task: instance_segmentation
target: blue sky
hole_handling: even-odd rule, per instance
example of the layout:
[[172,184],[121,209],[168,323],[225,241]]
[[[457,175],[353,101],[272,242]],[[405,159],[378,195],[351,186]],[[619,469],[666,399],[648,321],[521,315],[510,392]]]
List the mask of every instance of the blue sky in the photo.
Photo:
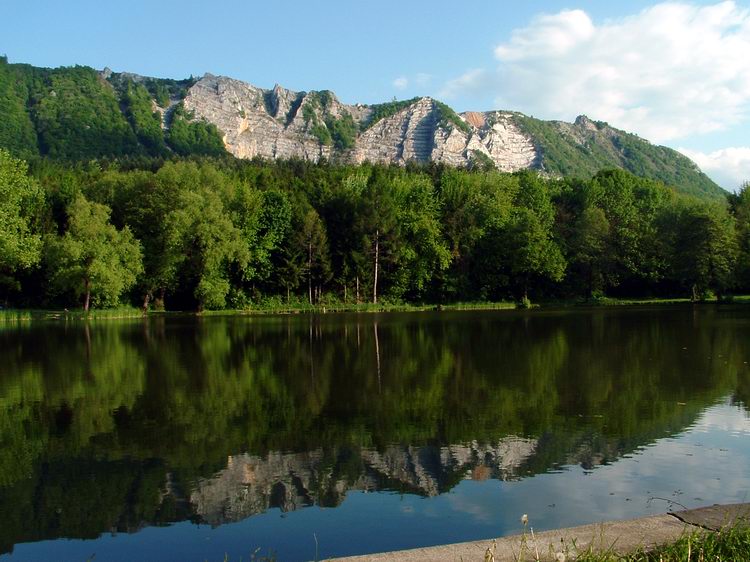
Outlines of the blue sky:
[[407,0],[301,2],[292,0],[283,3],[231,0],[210,2],[161,0],[120,2],[83,0],[60,1],[4,0],[0,31],[0,49],[11,61],[51,66],[80,64],[163,77],[184,77],[208,72],[232,76],[266,88],[278,83],[295,90],[332,89],[343,101],[368,103],[427,94],[444,100],[458,110],[514,109],[543,118],[571,119],[581,112],[688,153],[716,180],[731,190],[750,177],[750,1],[682,1],[666,3],[640,1],[495,1],[466,0],[462,2]]

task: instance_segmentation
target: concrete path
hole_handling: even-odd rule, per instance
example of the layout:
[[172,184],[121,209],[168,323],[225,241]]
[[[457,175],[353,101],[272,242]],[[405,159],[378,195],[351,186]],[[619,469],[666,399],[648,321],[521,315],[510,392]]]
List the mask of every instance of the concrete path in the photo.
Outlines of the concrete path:
[[562,560],[561,553],[570,561],[576,552],[583,552],[589,549],[623,554],[642,548],[648,549],[677,540],[684,534],[697,531],[718,530],[727,525],[750,523],[750,504],[736,504],[732,505],[715,506],[623,521],[614,521],[551,531],[507,537],[487,540],[335,559],[339,562],[383,562],[387,561],[414,562],[442,561],[451,562],[484,562],[488,548],[493,555],[495,562],[511,562],[539,560]]

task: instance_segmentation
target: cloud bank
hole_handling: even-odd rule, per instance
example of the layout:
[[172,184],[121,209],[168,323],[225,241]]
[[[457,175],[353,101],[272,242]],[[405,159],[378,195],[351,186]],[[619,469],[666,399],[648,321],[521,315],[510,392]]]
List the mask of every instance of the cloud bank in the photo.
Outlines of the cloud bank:
[[705,173],[721,186],[729,190],[735,191],[744,183],[750,181],[750,147],[731,147],[708,153],[681,148],[678,150],[694,161]]
[[474,68],[444,85],[440,95],[447,98],[492,92],[498,108],[517,109],[539,117],[571,120],[581,112],[659,143],[725,129],[743,122],[750,113],[750,10],[741,8],[731,0],[712,5],[700,6],[682,2],[660,3],[632,16],[597,23],[583,10],[569,10],[536,16],[526,27],[515,30],[508,41],[496,46],[493,53],[499,65],[492,69]]

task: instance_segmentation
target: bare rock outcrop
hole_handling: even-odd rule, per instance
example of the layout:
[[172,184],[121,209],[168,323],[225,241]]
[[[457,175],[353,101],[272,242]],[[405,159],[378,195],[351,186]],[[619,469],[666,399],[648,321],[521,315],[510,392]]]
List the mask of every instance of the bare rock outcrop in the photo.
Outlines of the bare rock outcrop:
[[[456,166],[467,166],[475,162],[493,162],[499,170],[512,171],[535,166],[540,158],[533,140],[518,127],[511,113],[493,112],[444,115],[445,106],[428,97],[417,99],[393,114],[373,121],[375,106],[342,104],[331,92],[294,92],[277,85],[270,91],[234,79],[207,74],[190,88],[184,100],[185,107],[195,118],[213,123],[222,134],[226,149],[236,157],[276,159],[298,158],[314,161],[324,158],[346,162],[360,163],[365,161],[403,165],[410,161],[423,162],[434,161]],[[343,123],[348,126],[345,139],[338,126]]]

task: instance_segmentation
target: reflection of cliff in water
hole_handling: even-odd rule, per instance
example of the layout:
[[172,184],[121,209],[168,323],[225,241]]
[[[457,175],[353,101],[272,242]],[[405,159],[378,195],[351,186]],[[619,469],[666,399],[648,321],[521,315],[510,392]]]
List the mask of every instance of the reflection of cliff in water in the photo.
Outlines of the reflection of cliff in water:
[[230,521],[237,521],[274,507],[286,512],[313,505],[332,507],[340,505],[349,491],[371,491],[388,490],[432,496],[448,491],[461,479],[515,479],[518,467],[534,452],[535,442],[529,439],[507,438],[494,445],[471,444],[433,447],[389,446],[383,452],[371,449],[325,451],[321,449],[303,453],[271,453],[263,457],[248,454],[229,457],[226,468],[210,478],[199,481],[189,498],[195,513],[202,520],[214,525]]
[[106,531],[126,532],[188,519],[216,524],[278,507],[287,511],[307,505],[337,506],[348,490],[382,490],[429,495],[448,491],[465,478],[518,479],[576,463],[588,468],[613,461],[657,439],[686,429],[708,405],[729,394],[747,400],[747,361],[750,331],[747,309],[683,308],[645,312],[620,310],[530,314],[512,313],[340,316],[285,318],[160,318],[145,322],[32,326],[17,330],[0,330],[3,365],[0,382],[0,550],[20,542],[62,537],[95,537]]

